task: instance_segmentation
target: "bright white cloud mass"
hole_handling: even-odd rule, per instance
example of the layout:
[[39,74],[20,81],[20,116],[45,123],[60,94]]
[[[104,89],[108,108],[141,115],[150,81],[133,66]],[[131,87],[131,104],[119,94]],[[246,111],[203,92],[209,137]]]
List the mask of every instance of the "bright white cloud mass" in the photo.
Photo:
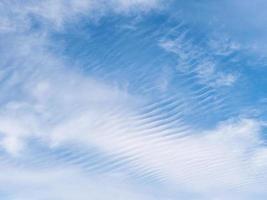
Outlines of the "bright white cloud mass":
[[0,1],[0,170],[0,200],[108,200],[112,199],[135,200],[178,200],[257,199],[262,200],[267,198],[267,169],[266,122],[267,72],[264,42],[266,38],[264,6],[266,2],[259,0],[254,2],[234,0],[215,3],[209,0],[204,1],[118,0],[75,0],[7,1]]

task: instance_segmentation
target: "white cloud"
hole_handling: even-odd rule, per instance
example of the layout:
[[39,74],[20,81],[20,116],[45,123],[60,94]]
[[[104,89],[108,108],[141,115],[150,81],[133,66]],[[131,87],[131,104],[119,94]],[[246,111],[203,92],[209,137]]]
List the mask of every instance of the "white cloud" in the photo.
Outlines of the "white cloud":
[[12,40],[8,40],[5,50],[6,54],[1,54],[1,59],[3,63],[9,63],[12,59],[12,66],[2,69],[2,74],[3,80],[0,87],[1,94],[5,94],[0,97],[1,104],[0,119],[1,144],[3,148],[14,155],[19,154],[23,149],[28,138],[36,137],[47,138],[50,131],[53,125],[80,114],[81,111],[88,113],[92,116],[91,121],[103,114],[118,110],[118,112],[123,109],[127,110],[134,102],[138,102],[138,99],[129,95],[126,88],[122,89],[114,84],[98,80],[91,76],[77,72],[62,59],[50,53],[46,47],[51,44],[44,35],[19,36],[12,37]]
[[[215,197],[221,192],[229,190],[247,190],[247,193],[258,192],[261,188],[257,188],[260,180],[256,175],[266,173],[265,161],[261,160],[266,151],[264,147],[260,147],[261,140],[259,136],[262,124],[256,120],[250,119],[242,119],[235,121],[225,122],[213,130],[207,131],[197,131],[187,126],[187,130],[192,134],[182,136],[179,124],[164,129],[156,127],[164,118],[151,124],[146,124],[146,120],[141,117],[135,108],[140,105],[140,98],[132,96],[114,85],[104,83],[70,69],[63,61],[50,54],[40,40],[36,43],[35,38],[30,40],[15,40],[13,43],[25,45],[22,49],[27,48],[27,53],[20,54],[21,49],[17,47],[13,52],[17,59],[11,71],[14,76],[10,76],[10,80],[1,85],[1,91],[13,91],[16,95],[6,99],[2,99],[0,118],[2,141],[1,146],[9,152],[17,156],[26,147],[29,138],[39,138],[52,147],[73,143],[83,147],[94,146],[107,155],[126,158],[130,168],[141,174],[150,173],[161,180],[171,183],[182,190],[187,190],[204,195],[210,195]],[[18,68],[22,56],[25,63],[22,67],[32,64],[26,68]],[[45,62],[37,68],[33,64]],[[168,136],[168,131],[176,133]]]
[[[168,39],[168,35],[164,36],[164,38],[159,41],[159,46],[163,48],[166,51],[174,54],[177,58],[177,71],[193,76],[198,79],[198,82],[202,84],[207,85],[214,88],[218,88],[224,86],[232,86],[238,78],[235,74],[231,73],[226,73],[219,69],[218,64],[214,58],[213,59],[212,53],[218,54],[219,50],[215,51],[212,49],[205,49],[198,45],[193,43],[185,31],[178,31],[177,35],[175,39]],[[228,47],[222,47],[218,42],[216,48],[222,51],[229,51],[228,53],[233,50],[224,50]]]
[[126,91],[122,91],[114,86],[110,86],[95,80],[92,78],[85,78],[79,74],[73,73],[68,74],[67,68],[62,75],[55,75],[56,71],[51,70],[50,77],[46,73],[42,73],[37,77],[27,78],[18,89],[16,84],[13,86],[4,85],[1,87],[7,87],[11,90],[16,91],[22,95],[8,100],[5,104],[1,106],[0,119],[0,131],[4,138],[3,143],[7,150],[14,153],[15,151],[20,149],[20,140],[35,136],[42,136],[46,137],[53,124],[63,121],[80,114],[80,111],[88,113],[88,124],[93,123],[100,117],[104,120],[104,116],[108,114],[112,108],[116,110],[116,107],[120,107],[127,102],[127,106],[131,104],[131,100]]
[[109,13],[124,14],[138,13],[147,12],[151,10],[156,9],[162,6],[161,0],[113,0],[72,0],[68,1],[62,0],[43,0],[39,1],[26,1],[22,2],[18,1],[14,1],[12,4],[8,1],[1,2],[0,7],[1,12],[0,29],[1,32],[7,32],[30,31],[33,22],[32,19],[37,20],[45,29],[49,29],[53,28],[57,30],[64,28],[64,25],[73,22],[78,21],[82,16],[86,16],[88,20],[94,20],[104,16]]
[[[6,91],[13,91],[17,94],[1,105],[0,119],[2,139],[2,148],[11,153],[17,155],[26,147],[29,138],[39,138],[52,147],[73,143],[77,144],[82,147],[93,146],[109,156],[123,157],[129,160],[128,167],[140,174],[150,173],[160,180],[168,182],[183,190],[198,193],[202,196],[208,195],[216,197],[221,193],[225,194],[228,190],[243,191],[247,193],[259,192],[261,188],[258,184],[262,181],[256,175],[266,173],[265,162],[261,159],[265,153],[265,148],[259,147],[261,142],[259,135],[262,123],[251,119],[243,119],[236,121],[225,122],[213,130],[207,131],[196,131],[188,126],[186,130],[192,133],[179,138],[180,132],[179,125],[163,129],[157,128],[157,124],[163,119],[149,125],[139,114],[135,108],[140,102],[139,98],[131,96],[119,88],[96,80],[69,69],[62,60],[49,54],[42,44],[28,42],[32,40],[19,40],[22,44],[26,41],[28,52],[21,55],[14,52],[16,56],[23,57],[26,64],[45,62],[36,69],[33,65],[25,69],[16,67],[11,71],[21,76],[15,76],[0,87]],[[177,134],[168,135],[168,130]],[[40,48],[31,48],[32,44]],[[265,187],[265,182],[261,182],[261,186]],[[34,59],[27,55],[35,55]],[[16,64],[21,64],[18,59]],[[13,41],[18,45],[18,41]]]
[[[60,58],[56,57],[47,50],[51,44],[46,35],[47,29],[42,30],[40,34],[24,34],[31,28],[29,14],[41,17],[44,24],[56,28],[60,28],[80,15],[85,15],[89,12],[102,11],[109,9],[113,12],[128,13],[133,9],[146,11],[157,7],[159,1],[136,0],[130,1],[103,1],[99,3],[91,1],[71,1],[67,3],[59,1],[43,1],[27,4],[20,9],[21,3],[15,4],[12,11],[12,16],[3,14],[6,18],[1,23],[3,32],[16,32],[17,35],[8,37],[9,41],[1,60],[8,61],[12,60],[12,66],[3,72],[4,76],[10,74],[0,87],[0,92],[6,96],[1,96],[0,119],[1,147],[13,155],[19,155],[27,146],[28,139],[38,138],[51,147],[74,143],[82,147],[94,146],[106,155],[126,158],[130,168],[141,174],[149,173],[160,180],[169,183],[182,190],[189,191],[211,198],[218,198],[226,193],[231,196],[228,191],[242,191],[247,194],[264,192],[267,183],[258,176],[266,173],[266,148],[261,145],[260,135],[262,123],[254,119],[242,119],[224,122],[214,129],[206,131],[194,129],[174,121],[171,127],[161,126],[162,118],[149,122],[143,118],[136,107],[140,108],[140,98],[129,94],[121,88],[108,82],[100,81],[93,77],[81,74],[72,69]],[[99,185],[93,187],[91,180],[72,170],[60,172],[54,169],[50,172],[10,170],[2,169],[8,173],[0,175],[0,184],[15,191],[21,199],[80,199],[88,199],[88,193],[97,199],[106,199],[114,196],[124,199],[138,199],[147,197],[140,197],[132,194],[121,194],[121,190],[111,189],[110,193],[99,192]],[[190,41],[181,36],[174,40],[164,40],[159,44],[167,50],[174,53],[178,56],[180,70],[195,71],[202,82],[218,86],[234,84],[235,76],[231,74],[223,74],[218,72],[212,59],[198,60],[202,55],[197,47],[193,46]],[[195,68],[191,65],[196,59],[201,63]],[[184,135],[181,127],[191,134]],[[25,190],[25,185],[35,190]],[[2,11],[7,6],[2,3]],[[69,182],[78,184],[73,187]],[[112,182],[104,187],[109,188]],[[101,6],[107,6],[104,10]]]
[[[224,191],[231,190],[238,191],[257,192],[257,188],[262,189],[258,184],[260,180],[256,178],[257,173],[265,173],[267,169],[266,167],[259,168],[255,161],[258,160],[259,154],[266,151],[264,147],[259,147],[261,143],[260,137],[261,123],[251,119],[242,119],[235,121],[224,122],[215,129],[207,132],[197,133],[179,139],[165,137],[159,133],[156,132],[150,135],[145,133],[134,132],[134,124],[123,131],[118,131],[111,126],[109,126],[105,129],[95,131],[89,127],[85,116],[82,116],[82,120],[76,119],[61,125],[55,132],[63,136],[60,138],[53,138],[59,141],[63,142],[76,140],[83,141],[97,147],[108,154],[121,156],[129,159],[133,158],[129,166],[142,173],[148,171],[158,177],[177,185],[181,188],[205,195],[218,195],[219,191]],[[82,134],[78,138],[73,132]],[[127,124],[135,123],[132,121]],[[265,166],[267,165],[261,160]]]
[[124,177],[118,174],[105,174],[104,176],[83,174],[79,169],[66,167],[63,170],[55,167],[39,170],[34,169],[28,170],[17,167],[10,166],[7,168],[2,168],[0,169],[6,173],[1,173],[0,180],[1,192],[8,194],[6,199],[13,200],[56,200],[60,199],[69,200],[77,199],[78,200],[88,200],[88,198],[92,199],[105,200],[110,198],[134,200],[145,199],[153,199],[151,194],[147,194],[130,184]]
[[217,80],[216,79],[216,84],[220,86],[231,86],[236,80],[237,78],[238,77],[232,74],[219,74]]
[[230,38],[226,36],[222,36],[224,35],[221,33],[219,34],[218,32],[218,34],[213,36],[208,42],[208,45],[211,50],[215,55],[224,56],[228,56],[235,52],[239,51],[241,49],[241,45],[235,41],[230,40]]
[[[124,101],[120,92],[109,93],[113,88],[85,79],[78,74],[71,72],[68,76],[65,72],[64,77],[57,74],[56,76],[35,79],[25,83],[27,96],[26,100],[19,102],[9,102],[1,111],[10,115],[1,114],[0,122],[1,132],[4,136],[2,143],[3,147],[10,153],[16,154],[23,149],[25,140],[32,137],[39,137],[53,146],[63,145],[67,143],[75,143],[81,146],[94,146],[107,155],[120,156],[129,159],[129,167],[141,174],[147,172],[152,173],[155,177],[170,183],[183,190],[188,190],[203,196],[216,197],[229,190],[242,191],[248,193],[259,192],[265,185],[264,181],[259,187],[261,180],[257,175],[266,173],[267,165],[265,160],[266,148],[261,145],[260,133],[263,124],[257,120],[249,119],[243,119],[221,123],[215,129],[207,131],[198,131],[191,129],[192,134],[180,138],[175,135],[171,136],[165,135],[164,130],[157,129],[155,125],[149,128],[131,107],[129,100],[136,103],[133,99],[126,98],[127,108],[123,106]],[[69,186],[61,185],[55,180],[55,188],[59,187],[58,199]],[[42,183],[42,177],[39,173],[34,180]],[[82,188],[88,184],[83,181],[77,180]],[[84,195],[77,199],[84,199],[88,193],[85,188]],[[179,136],[179,127],[173,129]],[[71,77],[73,81],[67,82]],[[114,106],[118,108],[111,110]],[[47,194],[52,193],[45,190]],[[9,113],[16,113],[15,116]]]

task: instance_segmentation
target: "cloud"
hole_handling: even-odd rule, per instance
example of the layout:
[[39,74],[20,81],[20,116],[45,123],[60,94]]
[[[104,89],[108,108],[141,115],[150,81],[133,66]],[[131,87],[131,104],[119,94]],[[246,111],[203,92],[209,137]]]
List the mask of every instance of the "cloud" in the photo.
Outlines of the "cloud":
[[[188,34],[184,31],[179,31],[179,29],[174,39],[169,39],[167,35],[162,38],[159,42],[159,46],[168,52],[174,54],[177,58],[177,65],[176,69],[181,72],[185,74],[191,75],[198,79],[198,82],[202,84],[207,85],[213,88],[219,88],[225,86],[232,86],[238,78],[234,73],[227,73],[219,68],[219,63],[217,63],[216,54],[221,54],[222,52],[228,54],[232,53],[231,47],[223,47],[217,43],[217,47],[213,42],[213,48],[217,48],[217,51],[211,48],[205,48],[198,45],[193,42],[191,38],[188,38]],[[221,51],[221,53],[218,52]]]
[[[264,194],[265,183],[262,175],[266,173],[267,167],[264,157],[266,153],[266,148],[262,144],[260,133],[265,124],[260,121],[244,118],[222,122],[216,128],[209,130],[195,130],[187,125],[187,130],[191,133],[184,135],[179,126],[163,129],[157,127],[160,122],[148,123],[135,108],[139,103],[138,99],[129,96],[121,91],[107,85],[84,76],[66,68],[59,68],[64,69],[64,73],[53,73],[49,70],[27,79],[23,84],[23,100],[12,100],[3,105],[1,111],[0,124],[2,136],[2,147],[12,154],[18,155],[25,147],[29,139],[37,137],[42,139],[51,149],[68,144],[75,144],[81,147],[93,146],[110,157],[120,158],[121,161],[126,161],[127,167],[141,175],[151,174],[154,178],[178,188],[182,191],[190,191],[197,194],[201,197],[214,198],[220,197],[226,194],[229,198],[235,196],[240,190],[244,194],[260,193]],[[21,194],[23,198],[30,198],[29,195],[37,199],[41,197],[40,192],[50,199],[62,198],[67,199],[74,196],[78,199],[86,199],[90,190],[90,194],[105,199],[95,186],[89,187],[92,183],[71,171],[62,172],[55,176],[58,172],[54,170],[47,174],[39,171],[33,172],[10,172],[21,175],[16,178],[16,183],[6,177],[0,178],[2,182],[8,185],[13,191],[18,189],[17,194]],[[61,182],[66,179],[77,180],[77,188]],[[21,183],[37,190],[21,191],[21,187],[16,185]],[[73,191],[72,195],[63,191]],[[169,130],[175,133],[169,135]],[[71,178],[69,174],[76,174]],[[117,191],[119,196],[124,195]],[[52,180],[46,177],[53,177]],[[53,185],[48,186],[52,181]]]
[[[138,12],[142,13],[158,8],[161,1],[152,0],[76,1],[48,1],[34,2],[16,2],[12,6],[7,0],[1,3],[1,14],[0,26],[2,47],[0,56],[1,72],[0,99],[0,147],[8,153],[9,159],[18,161],[25,156],[30,141],[36,138],[53,152],[63,146],[72,146],[86,150],[92,146],[107,157],[116,160],[112,165],[122,164],[128,169],[117,182],[114,178],[87,176],[80,170],[64,167],[64,169],[50,168],[45,170],[33,169],[26,164],[27,170],[11,166],[3,167],[2,171],[7,172],[0,175],[0,183],[5,193],[12,194],[9,199],[88,199],[88,196],[94,199],[120,198],[125,199],[149,199],[148,195],[138,195],[145,192],[133,192],[135,190],[124,185],[123,177],[127,177],[127,171],[146,179],[152,178],[163,185],[187,193],[197,194],[198,199],[232,199],[244,199],[253,194],[266,195],[266,148],[261,137],[262,129],[266,126],[261,120],[242,117],[218,123],[216,127],[205,130],[197,128],[183,119],[185,105],[178,100],[184,98],[191,110],[199,105],[191,105],[191,99],[187,96],[164,96],[164,101],[155,101],[151,103],[151,99],[133,94],[116,82],[98,78],[89,74],[79,71],[63,57],[50,50],[54,44],[49,35],[52,31],[60,31],[69,23],[75,22],[84,16],[97,18],[112,13],[127,15]],[[172,38],[167,36],[160,40],[159,45],[168,52],[173,53],[177,58],[177,71],[194,75],[200,83],[216,89],[225,86],[232,86],[237,79],[236,75],[219,69],[215,56],[230,55],[239,46],[229,41],[223,46],[224,42],[210,42],[208,51],[193,42],[185,32]],[[159,89],[166,91],[173,76],[165,72],[159,80]],[[201,91],[198,97],[206,94]],[[208,100],[214,96],[208,94]],[[214,54],[207,52],[214,49]]]
[[[156,8],[160,2],[155,0],[144,0],[122,1],[118,0],[110,1],[96,1],[92,0],[84,1],[67,1],[56,0],[58,1],[20,2],[14,1],[12,6],[9,1],[5,1],[0,4],[2,25],[2,34],[10,33],[5,38],[1,37],[1,41],[3,42],[1,58],[1,66],[8,66],[2,70],[3,81],[0,89],[4,95],[9,91],[8,95],[1,97],[1,126],[0,130],[2,137],[1,145],[7,151],[15,155],[24,149],[26,139],[33,137],[40,137],[48,134],[53,125],[61,120],[68,120],[69,118],[80,114],[79,110],[84,109],[91,121],[103,114],[103,119],[98,123],[102,123],[109,119],[108,113],[113,109],[117,112],[121,113],[121,110],[126,110],[138,101],[136,97],[129,97],[127,91],[115,85],[111,85],[98,80],[94,77],[89,77],[78,72],[66,63],[63,58],[50,52],[50,49],[54,42],[48,37],[52,27],[59,31],[68,23],[78,20],[83,16],[90,17],[98,13],[111,11],[120,14],[128,14],[133,10],[141,12]],[[34,29],[36,25],[38,32]],[[37,28],[40,22],[41,27]],[[12,59],[12,66],[9,65]],[[69,112],[73,115],[68,116]]]
[[[179,188],[183,191],[190,191],[201,196],[216,196],[226,194],[228,190],[241,191],[245,193],[262,192],[259,183],[264,186],[263,182],[258,175],[266,173],[265,161],[261,159],[267,150],[261,145],[260,133],[262,126],[261,122],[254,119],[244,119],[224,122],[215,128],[208,131],[196,130],[188,125],[184,125],[182,121],[174,121],[171,126],[162,126],[168,118],[146,118],[135,108],[140,108],[146,100],[132,95],[119,87],[98,80],[93,77],[80,73],[71,68],[59,57],[53,56],[45,47],[42,42],[46,44],[45,37],[37,41],[32,37],[21,39],[17,37],[13,44],[21,44],[19,48],[12,49],[12,57],[16,57],[13,67],[2,73],[10,75],[1,86],[2,94],[6,91],[14,91],[10,98],[2,97],[1,102],[0,124],[2,139],[2,147],[8,152],[14,155],[19,155],[25,148],[29,148],[26,142],[33,138],[39,138],[52,149],[68,144],[72,144],[86,148],[92,146],[111,158],[119,158],[127,164],[128,168],[141,175],[149,174],[160,181],[166,182]],[[22,53],[21,49],[28,49]],[[34,67],[39,63],[38,67]]]
[[[46,36],[38,34],[31,34],[28,36],[13,36],[5,41],[5,53],[1,55],[1,65],[6,67],[2,67],[2,77],[0,89],[1,93],[6,95],[0,96],[0,122],[1,144],[4,149],[15,155],[22,151],[28,138],[39,137],[48,137],[49,131],[54,124],[58,123],[62,120],[68,119],[69,115],[74,116],[82,110],[92,115],[91,122],[104,113],[108,113],[113,110],[118,112],[129,107],[139,101],[138,98],[132,97],[128,94],[127,89],[119,87],[116,83],[112,84],[108,82],[98,80],[95,77],[80,73],[67,63],[60,57],[53,54],[48,50],[50,43]],[[12,65],[9,64],[12,59]]]
[[[116,107],[123,107],[122,105],[127,103],[127,105],[131,104],[131,100],[126,91],[120,91],[120,89],[115,86],[109,86],[92,78],[86,78],[81,75],[74,72],[68,73],[68,68],[49,70],[45,72],[40,68],[38,68],[38,75],[30,77],[31,75],[24,72],[26,77],[23,81],[23,76],[21,76],[22,80],[17,80],[23,84],[18,87],[16,83],[10,86],[8,82],[2,85],[2,90],[11,90],[21,95],[13,97],[1,105],[0,120],[0,133],[4,136],[3,145],[9,152],[14,153],[18,150],[20,150],[21,142],[19,141],[31,137],[46,136],[52,125],[61,121],[67,119],[71,116],[75,116],[80,113],[80,110],[86,111],[91,117],[87,119],[89,124],[93,122],[99,117],[106,112],[108,114],[112,107],[116,112]],[[62,75],[56,75],[56,73],[62,73]]]
[[104,0],[97,1],[99,0],[69,0],[71,1],[57,0],[54,1],[50,0],[42,0],[37,2],[31,1],[26,1],[22,2],[18,1],[13,1],[11,6],[11,2],[7,1],[1,2],[0,7],[1,12],[0,29],[1,32],[9,32],[28,31],[37,25],[45,27],[45,29],[49,29],[54,28],[55,30],[59,30],[63,29],[66,24],[68,24],[79,21],[80,18],[85,17],[90,20],[93,21],[102,17],[109,13],[124,14],[138,13],[147,12],[151,10],[158,9],[161,5],[161,0],[114,0],[110,1]]
[[[27,141],[32,138],[41,138],[49,147],[54,148],[68,144],[76,144],[85,148],[89,146],[95,147],[105,154],[111,157],[117,157],[127,161],[129,168],[140,174],[150,174],[157,179],[177,186],[182,190],[205,195],[217,196],[221,192],[226,194],[228,190],[254,192],[259,192],[258,185],[261,181],[257,174],[264,174],[266,170],[265,160],[261,160],[266,151],[261,145],[260,133],[262,126],[262,122],[252,119],[244,119],[224,122],[210,131],[196,130],[188,125],[184,127],[176,121],[173,126],[161,127],[167,119],[161,118],[152,122],[144,118],[135,108],[141,106],[139,98],[131,95],[117,87],[101,82],[70,69],[59,59],[51,55],[41,47],[38,54],[37,48],[29,48],[29,54],[33,55],[32,49],[34,49],[35,61],[44,61],[48,57],[49,62],[36,68],[30,66],[27,70],[15,67],[12,71],[15,77],[10,79],[2,84],[2,90],[8,90],[18,94],[7,100],[1,106],[0,129],[2,136],[2,147],[11,154],[19,155],[23,148],[27,148]],[[189,132],[185,135],[181,128],[185,128]],[[15,74],[20,73],[19,79]]]
[[[52,138],[61,143],[78,140],[79,142],[95,146],[109,155],[113,155],[124,158],[129,161],[129,167],[141,173],[149,173],[161,181],[170,182],[180,188],[203,195],[208,195],[209,197],[227,194],[229,189],[233,191],[232,195],[237,194],[234,192],[243,191],[249,194],[255,192],[261,192],[265,185],[259,186],[262,178],[256,178],[259,174],[263,174],[267,171],[266,164],[263,160],[259,159],[259,154],[263,155],[266,150],[261,144],[260,134],[262,126],[261,122],[251,119],[243,119],[232,121],[225,121],[213,130],[197,133],[183,137],[174,136],[172,137],[159,132],[153,132],[153,134],[148,134],[149,131],[144,128],[142,132],[134,131],[134,121],[126,122],[127,126],[124,131],[113,129],[116,126],[108,126],[103,129],[95,131],[89,127],[87,117],[83,115],[68,122],[62,124],[54,131],[62,137]],[[260,168],[255,160],[262,162]]]
[[62,169],[57,168],[57,167],[39,170],[33,169],[29,170],[13,166],[9,166],[9,168],[2,168],[5,172],[0,175],[0,179],[1,193],[7,194],[5,199],[12,200],[44,200],[48,199],[55,200],[59,199],[70,200],[76,199],[81,200],[85,200],[89,198],[103,200],[109,199],[110,197],[120,199],[127,199],[131,200],[144,199],[153,199],[150,194],[140,193],[141,190],[128,183],[124,177],[118,174],[106,174],[105,176],[91,175],[89,177],[78,169],[66,167]]

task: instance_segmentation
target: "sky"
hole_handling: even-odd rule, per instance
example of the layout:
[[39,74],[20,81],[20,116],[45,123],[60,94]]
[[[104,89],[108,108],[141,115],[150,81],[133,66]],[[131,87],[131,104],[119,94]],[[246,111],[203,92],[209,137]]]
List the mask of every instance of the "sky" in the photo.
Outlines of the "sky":
[[0,6],[0,200],[209,200],[267,200],[267,27],[266,0],[226,0],[220,1],[202,0],[23,0],[1,0]]

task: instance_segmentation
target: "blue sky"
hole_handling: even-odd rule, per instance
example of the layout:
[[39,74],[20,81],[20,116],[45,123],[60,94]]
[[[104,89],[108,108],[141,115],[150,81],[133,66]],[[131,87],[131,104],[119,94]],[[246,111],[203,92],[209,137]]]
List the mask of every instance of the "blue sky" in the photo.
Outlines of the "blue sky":
[[267,134],[266,130],[267,122],[267,54],[266,2],[262,0],[226,0],[222,1],[202,0],[51,0],[29,1],[3,0],[0,4],[0,170],[0,199],[7,200],[111,200],[115,199],[132,200],[175,200],[179,199],[192,200],[248,200],[253,199],[262,200],[267,198]]

